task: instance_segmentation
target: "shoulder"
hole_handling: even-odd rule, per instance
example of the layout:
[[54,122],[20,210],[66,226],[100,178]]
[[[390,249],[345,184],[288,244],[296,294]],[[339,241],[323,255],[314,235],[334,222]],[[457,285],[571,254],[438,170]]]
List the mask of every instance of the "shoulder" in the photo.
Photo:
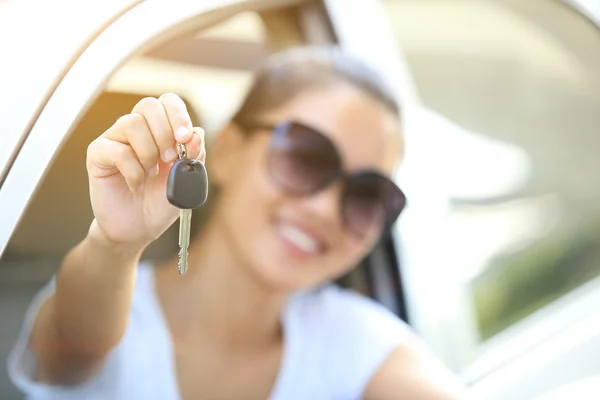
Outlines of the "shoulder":
[[310,338],[312,348],[321,349],[320,364],[319,368],[335,398],[360,398],[369,380],[394,350],[412,336],[410,327],[394,314],[382,305],[358,293],[335,286],[327,286],[304,294],[296,300],[296,314],[303,324],[301,328],[305,337]]
[[341,288],[335,285],[328,285],[302,295],[299,301],[299,311],[306,317],[317,319],[320,324],[326,325],[331,333],[352,328],[352,331],[345,334],[350,340],[363,339],[373,335],[382,340],[401,341],[407,338],[411,332],[410,327],[397,316],[378,302],[351,290]]
[[[298,307],[302,320],[308,323],[307,335],[318,343],[322,352],[320,370],[335,398],[395,399],[401,391],[406,398],[419,398],[435,400],[465,399],[460,383],[425,345],[405,322],[379,303],[358,293],[335,286],[327,286],[306,294]],[[318,329],[319,333],[309,333]]]

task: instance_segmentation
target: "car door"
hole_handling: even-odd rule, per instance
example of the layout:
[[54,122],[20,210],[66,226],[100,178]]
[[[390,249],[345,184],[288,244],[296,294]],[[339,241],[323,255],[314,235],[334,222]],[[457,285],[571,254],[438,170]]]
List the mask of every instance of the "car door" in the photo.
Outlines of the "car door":
[[[88,3],[60,0],[51,3],[28,0],[0,2],[0,47],[2,51],[2,64],[0,68],[0,109],[4,110],[2,114],[2,130],[0,134],[0,182],[2,182],[29,130],[55,88],[79,55],[104,28],[134,5],[139,0],[116,0]],[[67,18],[64,10],[68,10],[78,18]]]
[[[210,132],[218,129],[241,98],[256,64],[269,53],[292,45],[336,43],[370,60],[393,78],[399,98],[408,103],[416,100],[412,79],[401,57],[395,50],[395,43],[379,1],[354,0],[352,9],[347,8],[347,0],[310,1],[304,0],[213,0],[173,3],[168,0],[129,1],[113,0],[89,7],[76,0],[55,2],[6,2],[3,17],[13,21],[26,20],[30,7],[40,7],[39,30],[21,44],[2,42],[4,54],[16,54],[10,68],[2,68],[1,110],[13,110],[0,120],[2,143],[0,156],[0,310],[3,323],[0,329],[0,358],[5,359],[21,325],[25,308],[35,292],[56,270],[64,253],[84,235],[91,218],[85,168],[86,145],[142,97],[172,91],[179,93],[187,103],[194,119]],[[376,298],[405,318],[395,236],[390,236],[364,263],[357,276],[349,277],[344,282]],[[175,255],[177,230],[171,229],[144,254],[151,258]],[[0,373],[0,398],[19,398],[5,375]],[[62,10],[80,10],[81,19],[73,22]],[[57,34],[59,25],[67,33]],[[193,220],[202,221],[200,212]],[[357,24],[366,28],[356,31]]]

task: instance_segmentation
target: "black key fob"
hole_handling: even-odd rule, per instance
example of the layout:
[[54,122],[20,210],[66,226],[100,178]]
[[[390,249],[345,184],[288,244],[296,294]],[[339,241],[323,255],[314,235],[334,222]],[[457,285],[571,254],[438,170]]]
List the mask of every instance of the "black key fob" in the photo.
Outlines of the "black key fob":
[[199,207],[205,203],[208,195],[208,180],[206,168],[202,162],[188,159],[180,159],[173,164],[169,173],[167,184],[167,199],[173,205],[181,209],[194,209]]

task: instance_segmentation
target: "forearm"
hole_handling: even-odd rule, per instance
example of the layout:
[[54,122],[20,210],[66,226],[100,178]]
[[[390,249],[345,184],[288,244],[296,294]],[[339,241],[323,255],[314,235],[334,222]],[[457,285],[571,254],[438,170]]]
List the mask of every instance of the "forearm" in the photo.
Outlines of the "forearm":
[[91,354],[102,354],[113,348],[120,340],[127,326],[136,277],[137,265],[143,249],[112,245],[98,235],[91,233],[67,255],[57,276],[55,293],[53,301],[53,311],[57,340],[61,346],[71,347],[73,351]]

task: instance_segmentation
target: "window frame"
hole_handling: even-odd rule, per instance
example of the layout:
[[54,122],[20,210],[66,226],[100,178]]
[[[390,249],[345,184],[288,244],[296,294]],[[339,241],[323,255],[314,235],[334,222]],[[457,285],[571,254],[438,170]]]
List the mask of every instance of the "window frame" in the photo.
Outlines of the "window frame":
[[[30,10],[31,5],[27,2],[13,2],[0,4],[0,48],[8,62],[3,63],[0,78],[0,109],[12,111],[3,117],[2,122],[3,132],[0,132],[0,187],[35,121],[63,78],[81,54],[102,31],[137,3],[144,0],[110,0],[90,5],[71,0],[58,0],[50,4],[40,4],[41,8],[36,14],[31,15]],[[55,20],[47,17],[47,11],[44,7],[68,9],[77,14],[78,18],[61,21],[64,25],[64,30],[53,29]],[[30,24],[22,24],[20,16],[26,14]],[[36,26],[35,33],[45,32],[44,35],[32,34],[31,26]],[[18,42],[14,40],[15,36],[21,38]],[[45,59],[44,63],[39,62],[40,57]],[[60,32],[70,32],[66,36]],[[15,97],[14,92],[20,93]]]

